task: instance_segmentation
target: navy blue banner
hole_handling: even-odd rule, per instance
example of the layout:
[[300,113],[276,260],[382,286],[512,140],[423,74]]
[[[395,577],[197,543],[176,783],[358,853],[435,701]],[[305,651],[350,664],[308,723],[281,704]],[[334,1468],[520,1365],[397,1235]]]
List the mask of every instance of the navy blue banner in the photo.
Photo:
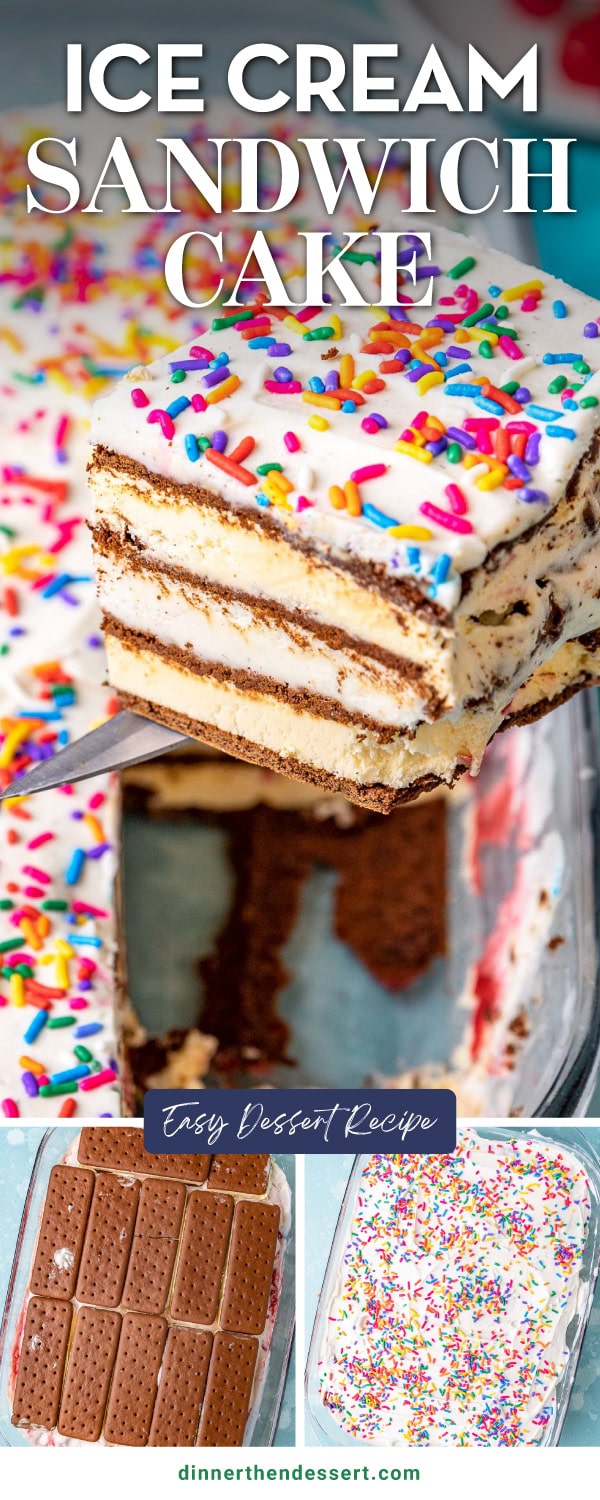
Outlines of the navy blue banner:
[[378,1151],[392,1153],[447,1153],[456,1147],[456,1096],[446,1089],[400,1090],[318,1089],[305,1091],[290,1089],[221,1091],[221,1090],[152,1090],[146,1093],[144,1105],[144,1143],[149,1152],[192,1152],[249,1153],[279,1151],[301,1154]]

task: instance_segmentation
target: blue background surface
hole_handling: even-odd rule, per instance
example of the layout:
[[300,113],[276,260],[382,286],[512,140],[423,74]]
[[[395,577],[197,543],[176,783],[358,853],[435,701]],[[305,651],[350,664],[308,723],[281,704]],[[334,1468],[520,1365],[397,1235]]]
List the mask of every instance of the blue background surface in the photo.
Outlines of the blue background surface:
[[[45,1130],[31,1125],[26,1128],[9,1126],[2,1129],[0,1175],[2,1183],[2,1194],[0,1220],[0,1309],[4,1307],[7,1288],[24,1202],[35,1157]],[[290,1362],[274,1446],[290,1447],[295,1443],[295,1352],[293,1348]]]
[[[306,1159],[305,1260],[305,1324],[307,1350],[312,1330],[319,1296],[338,1215],[354,1156],[347,1154],[330,1157],[314,1156]],[[578,1365],[575,1383],[561,1439],[561,1446],[600,1446],[600,1277]],[[594,1150],[600,1154],[600,1127],[585,1126],[579,1127]],[[317,1443],[306,1416],[306,1441],[308,1445]]]

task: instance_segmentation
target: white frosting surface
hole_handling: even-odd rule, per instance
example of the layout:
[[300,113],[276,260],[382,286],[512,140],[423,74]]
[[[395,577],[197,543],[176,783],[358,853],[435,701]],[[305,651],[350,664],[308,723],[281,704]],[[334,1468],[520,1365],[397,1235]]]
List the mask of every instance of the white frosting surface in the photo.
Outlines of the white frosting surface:
[[555,1142],[517,1132],[512,1139],[487,1140],[472,1130],[461,1130],[456,1151],[449,1156],[372,1156],[361,1175],[352,1224],[340,1257],[319,1356],[320,1398],[339,1425],[356,1439],[381,1445],[475,1446],[539,1443],[554,1411],[557,1385],[570,1353],[568,1331],[577,1312],[582,1259],[590,1215],[589,1185],[581,1162]]

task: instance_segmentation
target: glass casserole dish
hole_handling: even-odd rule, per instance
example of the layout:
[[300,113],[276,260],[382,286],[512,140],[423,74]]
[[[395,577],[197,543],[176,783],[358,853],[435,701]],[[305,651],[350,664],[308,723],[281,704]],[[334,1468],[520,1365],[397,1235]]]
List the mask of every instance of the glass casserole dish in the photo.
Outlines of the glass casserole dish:
[[[444,1085],[456,1089],[461,1116],[569,1116],[586,1112],[598,1072],[600,1036],[598,969],[599,875],[597,865],[599,731],[598,694],[588,691],[539,722],[496,736],[478,779],[465,778],[443,802],[446,850],[446,950],[401,987],[379,979],[353,940],[352,927],[340,938],[336,913],[343,878],[334,863],[314,858],[297,899],[297,908],[280,948],[268,943],[268,891],[277,893],[292,826],[284,820],[279,839],[272,810],[269,837],[256,835],[254,862],[270,858],[271,881],[252,927],[256,972],[268,972],[274,953],[283,981],[276,996],[276,1018],[289,1032],[288,1058],[262,1066],[253,1060],[233,1071],[213,1064],[207,1077],[211,1085],[328,1087]],[[124,922],[130,998],[150,1040],[151,1074],[159,1071],[151,1039],[191,1028],[219,1037],[218,1018],[206,1011],[205,975],[217,950],[232,952],[232,913],[240,912],[239,883],[231,851],[243,813],[223,818],[192,809],[176,816],[165,807],[158,817],[128,801],[126,786],[124,829]],[[237,987],[229,982],[227,1006],[231,1017]],[[369,857],[377,881],[377,849]],[[428,853],[424,850],[422,876],[426,882]]]
[[[32,1446],[25,1434],[11,1423],[11,1395],[14,1384],[23,1312],[41,1217],[51,1169],[62,1161],[79,1134],[68,1126],[46,1130],[38,1149],[27,1188],[24,1207],[10,1275],[0,1331],[0,1445],[7,1447]],[[263,1447],[272,1445],[275,1437],[293,1343],[295,1322],[295,1212],[294,1201],[295,1157],[287,1155],[277,1155],[272,1158],[286,1178],[291,1196],[290,1220],[286,1237],[279,1299],[266,1366],[253,1392],[243,1446]],[[50,1445],[54,1434],[39,1429],[41,1446]]]
[[[534,1446],[554,1446],[558,1444],[566,1416],[584,1336],[591,1313],[600,1260],[600,1164],[596,1153],[579,1130],[557,1127],[540,1130],[534,1128],[478,1127],[476,1133],[485,1140],[507,1142],[516,1137],[558,1145],[570,1153],[584,1169],[587,1178],[591,1211],[581,1262],[575,1309],[563,1334],[567,1357],[555,1387],[545,1405],[552,1410]],[[368,1154],[356,1157],[345,1189],[316,1311],[305,1374],[305,1400],[312,1441],[320,1446],[370,1447],[372,1442],[365,1438],[356,1438],[339,1425],[320,1397],[321,1353],[336,1291],[336,1282],[348,1244],[364,1170],[370,1160]],[[363,1384],[360,1388],[368,1408],[371,1390]],[[360,1373],[363,1361],[359,1350],[356,1355]],[[386,1349],[384,1332],[381,1336],[381,1348]]]

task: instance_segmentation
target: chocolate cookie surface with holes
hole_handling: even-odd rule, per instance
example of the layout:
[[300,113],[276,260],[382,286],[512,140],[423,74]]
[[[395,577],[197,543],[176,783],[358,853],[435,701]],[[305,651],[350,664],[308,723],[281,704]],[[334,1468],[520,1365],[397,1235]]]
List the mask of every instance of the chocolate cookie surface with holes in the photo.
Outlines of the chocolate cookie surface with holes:
[[258,1350],[258,1341],[221,1332],[215,1336],[209,1376],[198,1436],[198,1446],[239,1446],[242,1442],[247,1419]]
[[208,1188],[261,1196],[266,1192],[268,1184],[269,1162],[269,1155],[234,1155],[215,1155],[212,1159],[208,1180]]
[[171,1307],[173,1319],[197,1323],[211,1324],[216,1316],[234,1208],[234,1198],[195,1191],[189,1199],[180,1260]]
[[73,1339],[62,1397],[58,1426],[61,1435],[85,1441],[97,1441],[101,1434],[107,1397],[121,1329],[121,1315],[116,1311],[83,1305],[77,1313]]
[[120,1300],[126,1274],[130,1249],[132,1241],[140,1191],[140,1182],[134,1177],[119,1178],[103,1171],[96,1178],[93,1200],[83,1250],[77,1286],[77,1301],[92,1302],[108,1307],[116,1307]]
[[72,1298],[75,1288],[95,1179],[92,1171],[81,1171],[71,1167],[58,1165],[52,1169],[38,1239],[30,1286],[34,1294],[47,1294],[53,1297]]
[[188,1446],[194,1443],[198,1427],[200,1410],[205,1391],[213,1340],[210,1331],[171,1327],[168,1333],[159,1388],[149,1438],[149,1446]]
[[165,1308],[176,1258],[186,1197],[185,1187],[180,1182],[148,1178],[142,1184],[134,1235],[123,1294],[123,1304],[127,1309],[149,1313],[162,1313]]
[[[34,1431],[57,1432],[60,1441],[126,1446],[237,1445],[243,1441],[250,1406],[260,1398],[253,1385],[260,1334],[268,1350],[280,1287],[281,1261],[276,1259],[280,1223],[279,1192],[268,1155],[207,1158],[206,1167],[193,1172],[186,1164],[186,1178],[168,1172],[169,1155],[163,1177],[146,1171],[141,1130],[114,1127],[82,1130],[78,1152],[94,1165],[56,1165],[49,1175],[30,1279],[30,1291],[41,1288],[48,1294],[31,1296],[22,1324],[24,1334],[16,1351],[12,1423]],[[217,1190],[220,1177],[232,1184],[230,1193]],[[217,1163],[210,1184],[206,1179],[209,1162]]]
[[13,1401],[12,1424],[18,1426],[33,1425],[48,1429],[54,1428],[58,1414],[63,1374],[72,1320],[72,1307],[69,1301],[33,1296],[29,1304],[19,1359],[18,1373]]
[[106,1417],[105,1436],[107,1442],[127,1446],[145,1446],[149,1435],[168,1325],[165,1318],[127,1312],[123,1320]]
[[277,1205],[240,1200],[235,1210],[229,1257],[221,1313],[222,1328],[242,1334],[260,1334],[266,1319],[280,1218]]
[[142,1131],[134,1127],[83,1127],[78,1152],[78,1162],[92,1167],[174,1178],[195,1183],[205,1182],[212,1157],[204,1154],[150,1153],[145,1150]]

